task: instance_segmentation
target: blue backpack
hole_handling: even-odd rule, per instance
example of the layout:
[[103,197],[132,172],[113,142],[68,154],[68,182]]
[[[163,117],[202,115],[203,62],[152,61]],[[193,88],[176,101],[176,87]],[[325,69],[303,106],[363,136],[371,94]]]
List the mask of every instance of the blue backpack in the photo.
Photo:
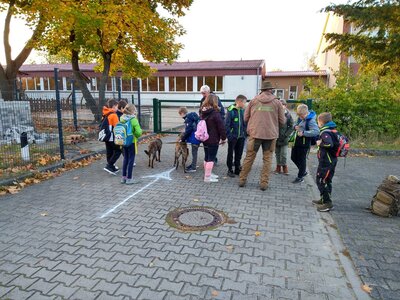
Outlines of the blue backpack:
[[134,140],[132,129],[132,123],[130,118],[129,121],[128,121],[124,123],[120,122],[115,126],[113,131],[114,133],[114,143],[119,146],[128,147],[132,145]]

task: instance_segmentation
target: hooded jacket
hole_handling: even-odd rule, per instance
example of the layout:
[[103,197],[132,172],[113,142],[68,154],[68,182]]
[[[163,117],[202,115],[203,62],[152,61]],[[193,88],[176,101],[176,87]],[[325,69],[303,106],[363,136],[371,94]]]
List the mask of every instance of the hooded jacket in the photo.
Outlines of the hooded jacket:
[[225,121],[225,127],[228,140],[231,140],[235,138],[245,138],[246,136],[246,125],[244,121],[244,109],[240,108],[237,108],[235,104],[232,104],[232,105],[228,107],[226,116]]
[[317,152],[318,159],[320,164],[325,165],[329,165],[337,161],[337,157],[336,157],[335,153],[338,148],[338,138],[336,134],[331,130],[335,130],[337,126],[333,121],[329,121],[321,128],[319,138],[321,142],[318,148],[318,154]]
[[226,133],[223,121],[221,116],[219,112],[218,112],[212,108],[204,108],[201,112],[201,119],[205,119],[207,125],[207,129],[209,137],[205,142],[203,142],[204,145],[213,144],[219,144],[220,139],[221,140],[225,140],[226,138]]
[[119,119],[114,109],[103,106],[102,115],[103,120],[106,116],[107,117],[109,126],[109,129],[111,133],[110,140],[107,142],[114,142],[114,138],[113,131],[114,127],[116,126],[119,121]]
[[311,146],[311,137],[314,137],[319,135],[319,128],[316,121],[316,113],[310,109],[309,113],[305,119],[298,118],[296,125],[299,126],[298,132],[299,131],[303,132],[303,136],[298,136],[296,131],[295,137],[294,146],[295,147],[307,148]]
[[286,110],[285,112],[285,116],[287,120],[285,124],[280,126],[279,129],[279,136],[276,142],[277,147],[278,146],[281,146],[288,145],[290,135],[291,135],[294,129],[293,127],[294,123],[293,119],[289,111]]
[[194,135],[195,132],[199,121],[199,116],[194,112],[190,112],[189,114],[188,112],[184,118],[185,127],[185,131],[181,139],[182,141],[186,141],[192,144],[196,144],[197,146],[201,142],[197,140]]
[[279,135],[279,125],[285,124],[286,120],[284,107],[274,95],[264,91],[251,100],[245,111],[244,120],[247,124],[247,132],[249,136],[257,139],[272,140],[277,139]]

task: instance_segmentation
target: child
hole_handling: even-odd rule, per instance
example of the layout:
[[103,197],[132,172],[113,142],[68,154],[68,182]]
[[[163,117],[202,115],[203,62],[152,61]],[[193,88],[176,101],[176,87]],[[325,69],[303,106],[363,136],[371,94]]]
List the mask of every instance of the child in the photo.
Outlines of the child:
[[133,168],[135,157],[137,153],[137,140],[142,134],[142,130],[138,121],[136,117],[135,118],[136,112],[136,107],[132,104],[127,104],[124,109],[124,113],[121,117],[120,121],[123,123],[129,123],[132,128],[133,138],[133,144],[129,146],[123,148],[124,155],[122,175],[121,183],[131,184],[135,184],[141,182],[132,178]]
[[[246,125],[244,122],[244,110],[247,99],[244,95],[238,95],[235,100],[235,103],[228,107],[225,122],[226,136],[227,134],[228,142],[227,164],[228,170],[227,175],[230,177],[234,177],[240,173],[240,162],[242,157],[246,136]],[[233,172],[233,158],[235,169]]]
[[298,169],[298,174],[296,178],[292,183],[296,184],[304,182],[304,177],[308,174],[306,168],[307,156],[310,150],[312,137],[318,136],[319,132],[319,129],[315,119],[316,114],[313,110],[309,111],[307,105],[301,103],[297,108],[297,112],[298,118],[297,122],[294,128],[296,132],[295,133],[295,138],[293,146],[291,153],[291,160],[294,162]]
[[119,119],[121,119],[119,118],[123,115],[123,111],[125,107],[127,104],[128,103],[124,100],[120,100],[118,103],[117,111],[116,112]]
[[186,172],[196,172],[197,164],[197,157],[200,141],[197,140],[194,135],[197,127],[197,123],[199,122],[199,117],[196,112],[192,112],[188,113],[187,107],[181,107],[178,111],[179,115],[184,119],[185,131],[182,135],[181,140],[182,142],[186,142],[191,144],[192,154],[192,160],[191,165],[186,168]]
[[287,109],[287,104],[285,99],[279,99],[285,109],[286,124],[279,127],[279,136],[276,142],[275,154],[276,156],[276,162],[277,166],[274,172],[277,174],[282,173],[286,175],[289,175],[287,163],[287,153],[289,138],[294,129],[293,127],[294,123],[293,124],[293,119],[290,113]]
[[[112,133],[110,140],[105,142],[106,147],[106,151],[107,165],[103,169],[110,174],[115,175],[119,171],[115,164],[121,154],[121,147],[114,144],[113,134]],[[109,99],[106,104],[103,108],[103,119],[108,117],[108,123],[110,127],[110,131],[113,132],[113,128],[116,126],[119,121],[119,119],[116,113],[117,109],[118,103],[115,99]]]
[[213,94],[209,94],[205,99],[201,106],[201,119],[206,121],[207,129],[210,138],[203,142],[205,155],[204,156],[204,168],[205,172],[204,177],[204,181],[209,183],[214,182],[218,182],[218,176],[212,173],[212,171],[220,143],[223,144],[226,142],[226,132],[222,118],[220,113],[220,109],[218,106],[218,97]]
[[318,160],[319,162],[317,170],[316,179],[317,185],[321,196],[320,200],[311,201],[317,206],[317,210],[323,212],[330,211],[333,207],[331,198],[332,188],[332,178],[333,178],[337,161],[336,153],[338,145],[338,139],[337,134],[331,131],[336,128],[336,124],[332,120],[332,115],[328,112],[323,112],[318,117],[318,125],[320,128],[319,140],[317,140],[318,150]]

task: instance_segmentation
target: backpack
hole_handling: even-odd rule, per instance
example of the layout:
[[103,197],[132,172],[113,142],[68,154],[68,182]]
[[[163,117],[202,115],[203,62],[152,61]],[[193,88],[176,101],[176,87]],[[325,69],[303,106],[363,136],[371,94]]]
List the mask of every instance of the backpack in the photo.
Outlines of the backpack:
[[114,143],[119,146],[128,147],[132,145],[134,140],[133,136],[131,119],[129,119],[129,121],[124,123],[120,122],[114,127]]
[[331,130],[330,129],[326,131],[333,132],[336,137],[337,141],[337,148],[335,152],[335,156],[338,157],[347,157],[350,147],[349,140],[346,136],[342,134],[335,129]]
[[378,186],[377,191],[373,198],[371,202],[370,208],[371,212],[377,215],[384,217],[388,217],[397,216],[400,206],[400,179],[392,175],[390,175]]
[[207,125],[205,119],[203,119],[199,121],[197,125],[195,134],[195,138],[200,141],[203,142],[207,140],[208,140],[209,136],[207,129]]
[[108,142],[113,141],[113,133],[111,129],[111,127],[108,120],[108,116],[113,112],[111,112],[106,115],[103,115],[103,117],[99,126],[98,141],[104,142]]

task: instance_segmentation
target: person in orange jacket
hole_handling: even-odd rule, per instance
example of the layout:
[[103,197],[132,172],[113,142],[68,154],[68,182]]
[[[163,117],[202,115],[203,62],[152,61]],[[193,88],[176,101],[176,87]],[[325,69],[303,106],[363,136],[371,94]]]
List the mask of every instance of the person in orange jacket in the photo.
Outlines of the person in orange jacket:
[[[121,147],[114,144],[114,137],[112,133],[109,140],[105,142],[106,147],[106,151],[107,165],[103,169],[110,174],[115,175],[120,170],[114,165],[120,156],[122,152]],[[119,121],[119,119],[117,115],[118,103],[115,99],[109,99],[106,104],[103,108],[102,115],[103,113],[103,119],[108,117],[108,122],[110,129],[111,133],[113,132],[113,128],[116,126]]]

